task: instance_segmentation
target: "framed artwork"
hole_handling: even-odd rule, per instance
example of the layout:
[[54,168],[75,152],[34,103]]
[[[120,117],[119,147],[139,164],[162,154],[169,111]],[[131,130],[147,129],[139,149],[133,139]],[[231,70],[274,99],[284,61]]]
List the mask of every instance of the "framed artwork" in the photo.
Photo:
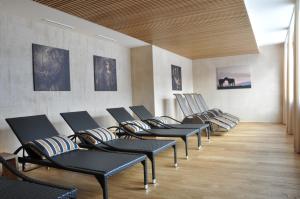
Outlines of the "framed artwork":
[[172,90],[177,90],[181,91],[182,89],[182,80],[181,71],[181,67],[173,65],[171,65],[172,82]]
[[69,51],[67,50],[50,47],[36,44],[32,44],[33,68],[34,91],[70,91],[70,76],[69,55]]
[[95,91],[117,91],[117,83],[116,64],[116,59],[98,56],[94,56],[94,77]]
[[231,66],[229,67],[223,67],[217,68],[217,89],[234,89],[251,88],[251,76],[250,67],[248,66]]

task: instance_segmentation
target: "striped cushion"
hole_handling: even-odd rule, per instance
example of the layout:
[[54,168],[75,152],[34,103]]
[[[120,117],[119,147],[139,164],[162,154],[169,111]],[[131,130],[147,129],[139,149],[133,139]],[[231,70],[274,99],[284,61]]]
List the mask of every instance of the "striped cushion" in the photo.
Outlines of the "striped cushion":
[[99,127],[101,128],[92,129],[84,131],[79,132],[82,133],[89,133],[82,136],[84,137],[89,141],[92,143],[97,144],[101,143],[88,134],[90,134],[101,140],[105,142],[106,141],[112,140],[117,138],[115,134],[112,133],[112,132],[105,128],[103,128]]
[[67,137],[65,136],[53,136],[55,137],[41,139],[35,140],[31,142],[36,145],[42,152],[50,157],[64,153],[78,149],[79,149],[79,146]]
[[168,122],[166,118],[162,117],[156,117],[154,118],[153,119],[153,120],[149,120],[148,122],[152,125],[156,127],[162,127],[164,126],[160,124],[155,121],[152,121],[155,120],[156,120],[164,124],[167,124]]
[[139,120],[135,120],[133,121],[129,121],[123,122],[120,124],[124,125],[125,128],[134,133],[139,132],[144,130],[142,129],[147,129],[145,130],[151,129],[149,125]]

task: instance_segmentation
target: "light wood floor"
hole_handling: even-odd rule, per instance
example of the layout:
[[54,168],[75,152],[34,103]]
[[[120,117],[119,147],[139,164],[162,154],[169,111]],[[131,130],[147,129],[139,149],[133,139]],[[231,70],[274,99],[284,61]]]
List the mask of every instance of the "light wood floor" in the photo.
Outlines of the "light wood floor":
[[[219,136],[213,136],[211,143],[206,142],[206,138],[203,137],[203,147],[199,152],[196,148],[196,139],[192,138],[190,146],[189,160],[184,160],[184,148],[182,142],[178,140],[179,169],[175,169],[172,164],[173,162],[172,150],[166,152],[160,155],[157,159],[157,175],[158,183],[155,185],[150,184],[149,191],[143,190],[143,183],[142,166],[138,165],[117,175],[112,177],[109,182],[109,190],[110,198],[130,198],[177,199],[188,198],[207,199],[226,198],[233,199],[248,198],[252,199],[261,198],[279,198],[277,199],[289,198],[293,199],[300,198],[300,155],[293,154],[293,144],[292,137],[286,135],[283,126],[274,124],[248,124],[244,123],[239,125],[227,135]],[[89,176],[58,170],[42,168],[26,173],[26,174],[39,179],[64,185],[73,185],[79,189],[79,198],[83,199],[90,198],[102,198],[102,193],[100,187],[95,179]],[[149,168],[149,179],[151,179],[151,171]]]

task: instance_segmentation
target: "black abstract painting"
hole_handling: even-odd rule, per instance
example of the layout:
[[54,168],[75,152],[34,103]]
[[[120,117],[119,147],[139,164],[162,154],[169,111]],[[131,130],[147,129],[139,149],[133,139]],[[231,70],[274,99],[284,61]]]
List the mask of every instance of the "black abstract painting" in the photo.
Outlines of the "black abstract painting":
[[40,45],[36,44],[32,44],[33,64],[34,88],[35,91],[70,91],[70,79],[69,58],[69,51],[61,49]]
[[181,67],[173,65],[171,65],[172,81],[172,90],[182,90],[182,82],[181,71]]
[[95,91],[117,91],[117,83],[116,64],[116,60],[111,58],[96,56],[94,56],[94,75],[95,87]]

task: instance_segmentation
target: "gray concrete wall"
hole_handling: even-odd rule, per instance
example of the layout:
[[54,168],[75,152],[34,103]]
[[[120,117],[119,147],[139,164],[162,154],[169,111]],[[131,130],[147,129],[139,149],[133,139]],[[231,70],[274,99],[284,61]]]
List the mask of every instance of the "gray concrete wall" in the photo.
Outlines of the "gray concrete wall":
[[[133,104],[138,105],[143,104],[154,114],[158,116],[161,115],[167,115],[181,119],[184,117],[173,95],[175,93],[182,93],[193,92],[192,60],[181,56],[156,46],[152,46],[148,46],[135,48],[131,50],[132,56],[132,68],[133,90]],[[180,66],[182,70],[182,79],[183,91],[172,91],[171,64],[175,65]]]
[[[282,78],[283,56],[283,44],[275,45],[260,47],[260,54],[245,55],[205,59],[193,60],[194,91],[202,93],[207,102],[210,107],[217,107],[240,117],[243,121],[256,122],[282,122]],[[251,73],[252,89],[217,90],[216,77],[216,67],[236,66],[240,66],[250,65]]]
[[[92,115],[97,117],[97,121],[106,126],[108,126],[114,123],[113,119],[109,116],[105,109],[109,107],[123,106],[127,107],[132,104],[131,72],[130,55],[130,49],[121,46],[116,43],[98,39],[81,34],[74,31],[66,30],[41,22],[33,21],[18,17],[0,14],[0,151],[6,151],[11,152],[19,146],[19,143],[9,128],[4,119],[9,117],[13,117],[40,114],[47,114],[60,132],[64,134],[71,134],[70,130],[60,116],[60,112],[83,110],[88,110]],[[40,44],[69,50],[70,56],[70,66],[71,88],[70,92],[33,92],[32,55],[32,43]],[[117,59],[117,68],[118,92],[94,92],[94,85],[93,59],[93,55],[111,57]]]
[[[169,115],[177,118],[178,119],[183,119],[183,115],[177,103],[173,94],[176,93],[189,93],[193,92],[193,83],[192,64],[192,60],[176,54],[161,48],[153,46],[153,64],[154,76],[155,98],[155,111],[156,115]],[[182,83],[182,91],[173,91],[172,88],[171,65],[175,65],[181,67]]]
[[148,46],[133,48],[131,50],[132,75],[133,100],[133,104],[136,105],[143,105],[149,110],[153,113],[154,113],[154,95],[153,64],[152,51],[152,47],[153,46],[149,45]]

